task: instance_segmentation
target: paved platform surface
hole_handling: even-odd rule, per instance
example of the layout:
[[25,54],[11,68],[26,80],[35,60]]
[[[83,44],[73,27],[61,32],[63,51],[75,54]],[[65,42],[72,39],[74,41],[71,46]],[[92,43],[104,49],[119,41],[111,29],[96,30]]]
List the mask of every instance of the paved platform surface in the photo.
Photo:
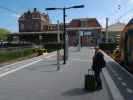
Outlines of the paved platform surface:
[[95,51],[91,48],[82,48],[80,52],[77,51],[77,48],[74,48],[69,50],[69,59],[66,65],[61,64],[61,67],[59,71],[57,71],[56,62],[56,57],[55,53],[52,53],[47,56],[42,56],[28,60],[23,61],[9,66],[5,66],[5,68],[0,69],[0,100],[112,100],[112,98],[110,94],[103,76],[102,77],[103,89],[99,91],[89,92],[84,91],[84,75],[88,73],[88,67],[89,69],[92,63],[92,57]]
[[107,69],[113,80],[115,84],[119,90],[124,99],[125,100],[133,100],[133,75],[131,74],[119,64],[117,63],[112,59],[108,56],[105,56],[106,61],[107,63],[107,67],[108,65]]

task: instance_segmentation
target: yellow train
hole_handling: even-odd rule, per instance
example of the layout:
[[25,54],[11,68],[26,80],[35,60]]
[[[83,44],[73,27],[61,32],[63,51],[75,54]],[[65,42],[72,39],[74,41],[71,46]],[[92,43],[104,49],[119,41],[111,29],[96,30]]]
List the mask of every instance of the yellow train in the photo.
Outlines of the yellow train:
[[123,31],[121,35],[120,41],[120,45],[121,59],[120,58],[121,62],[125,62],[124,63],[127,67],[127,69],[131,72],[133,72],[133,17],[126,26]]
[[116,62],[121,63],[121,53],[119,49],[117,49],[113,51],[112,56],[112,57]]

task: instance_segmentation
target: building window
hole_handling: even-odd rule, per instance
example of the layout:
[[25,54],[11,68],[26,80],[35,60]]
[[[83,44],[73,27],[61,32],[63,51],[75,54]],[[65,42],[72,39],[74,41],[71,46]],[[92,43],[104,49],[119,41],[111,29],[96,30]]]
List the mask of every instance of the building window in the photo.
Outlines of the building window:
[[32,18],[36,18],[36,15],[34,14],[32,14]]
[[38,30],[39,24],[37,23],[35,23],[35,28],[37,28]]
[[52,27],[48,26],[48,31],[50,31],[50,28]]
[[20,29],[23,30],[24,30],[24,24],[22,22],[20,25]]
[[81,23],[81,27],[85,27],[85,21],[82,21]]

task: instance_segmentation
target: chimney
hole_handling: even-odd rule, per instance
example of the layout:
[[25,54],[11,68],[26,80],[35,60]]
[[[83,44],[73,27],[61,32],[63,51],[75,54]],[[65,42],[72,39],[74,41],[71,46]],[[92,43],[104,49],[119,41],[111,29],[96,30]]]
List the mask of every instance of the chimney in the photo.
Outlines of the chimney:
[[34,12],[38,11],[37,10],[37,8],[34,8]]

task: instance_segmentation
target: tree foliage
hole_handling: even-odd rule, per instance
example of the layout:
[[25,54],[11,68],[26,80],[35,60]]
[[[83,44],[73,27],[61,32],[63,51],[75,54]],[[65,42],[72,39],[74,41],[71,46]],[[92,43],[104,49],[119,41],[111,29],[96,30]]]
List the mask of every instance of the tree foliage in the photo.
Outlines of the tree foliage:
[[0,40],[4,40],[3,41],[7,39],[8,35],[10,32],[9,30],[2,28],[0,28]]

